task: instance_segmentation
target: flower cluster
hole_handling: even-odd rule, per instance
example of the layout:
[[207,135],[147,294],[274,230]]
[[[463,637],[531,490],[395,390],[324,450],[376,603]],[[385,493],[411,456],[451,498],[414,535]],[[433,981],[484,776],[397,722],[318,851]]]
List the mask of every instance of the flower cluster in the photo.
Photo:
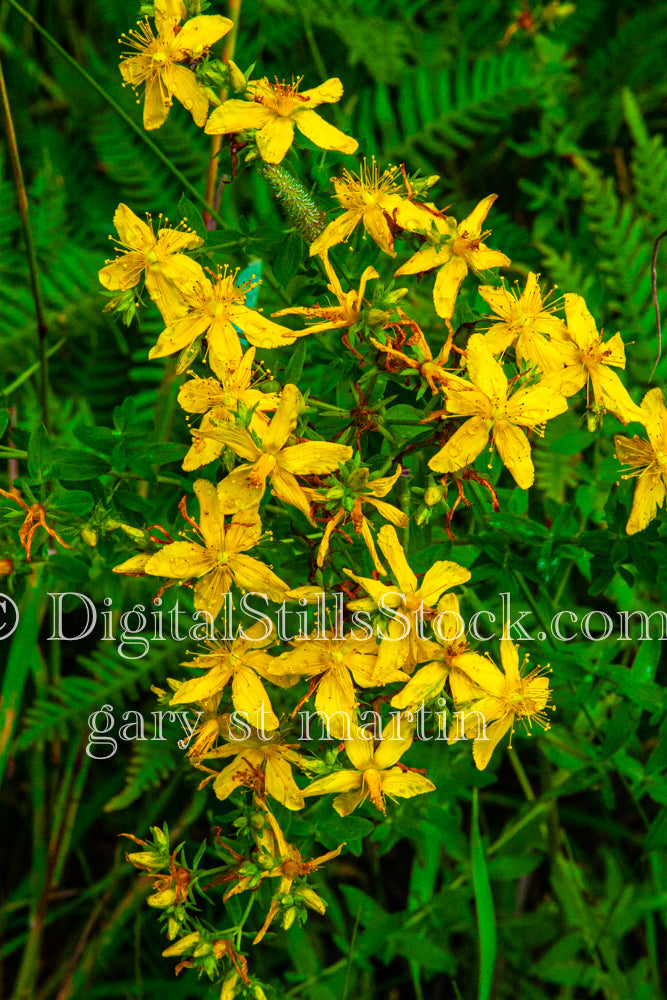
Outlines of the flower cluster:
[[[224,884],[226,899],[244,892],[269,904],[254,941],[260,942],[278,916],[285,928],[326,905],[307,881],[319,866],[338,857],[344,845],[308,861],[285,837],[272,802],[296,813],[314,796],[333,795],[332,808],[343,818],[366,803],[385,816],[388,802],[434,792],[434,782],[407,763],[414,743],[426,738],[423,711],[447,743],[471,740],[474,765],[483,770],[503,738],[519,724],[546,727],[552,705],[546,666],[529,669],[507,630],[501,639],[498,661],[470,646],[459,613],[472,570],[447,559],[436,559],[417,575],[418,552],[410,552],[409,531],[446,511],[441,542],[453,539],[452,518],[471,480],[488,489],[497,510],[497,490],[477,464],[484,452],[496,453],[516,486],[528,491],[536,479],[531,446],[546,424],[585,398],[588,429],[599,428],[604,414],[646,426],[649,441],[616,436],[617,455],[639,480],[627,531],[640,531],[654,517],[667,492],[667,413],[660,390],[651,390],[638,407],[617,373],[626,366],[621,334],[604,340],[582,297],[573,293],[555,301],[529,272],[523,290],[508,287],[491,272],[512,267],[510,257],[490,246],[486,220],[498,195],[490,194],[457,218],[430,198],[436,178],[408,177],[403,166],[381,168],[374,159],[333,178],[335,214],[314,236],[309,222],[307,273],[322,286],[323,301],[297,297],[269,317],[255,306],[258,281],[240,282],[235,259],[220,259],[217,247],[188,227],[144,222],[124,203],[116,211],[119,252],[99,273],[119,308],[144,285],[164,324],[149,358],[177,356],[178,402],[186,414],[199,416],[182,469],[202,475],[192,485],[200,509],[196,520],[181,500],[186,535],[130,557],[114,571],[192,587],[194,607],[206,624],[206,643],[185,666],[196,674],[159,693],[164,704],[192,706],[199,720],[187,755],[217,798],[239,803],[233,847],[218,830],[213,849],[222,865],[205,873],[208,887]],[[246,164],[259,163],[277,185],[299,135],[324,150],[351,156],[359,144],[314,109],[341,101],[344,88],[337,78],[301,91],[301,81],[248,80],[230,60],[219,71],[227,89],[222,101],[204,83],[212,74],[209,49],[232,28],[218,15],[188,17],[182,0],[154,0],[154,29],[147,20],[128,39],[133,52],[120,62],[124,81],[145,86],[144,126],[160,127],[175,96],[207,134],[228,136],[234,172],[242,149]],[[222,982],[222,997],[258,995],[240,945],[243,922],[223,938],[197,917],[192,899],[205,875],[168,850],[167,835],[154,830],[154,847],[128,857],[154,879],[150,905],[166,911],[171,945],[166,951]],[[286,347],[296,354],[325,333],[357,371],[352,409],[310,396],[301,361],[280,378]],[[313,558],[274,572],[277,540],[268,529],[277,511],[302,526]],[[398,448],[389,399],[372,391],[380,374],[411,400],[421,438],[415,446]],[[228,635],[231,601],[260,594],[267,608],[252,627]],[[355,626],[345,634],[325,616],[324,598],[345,593]],[[469,306],[473,276],[490,313],[454,327],[462,292]],[[311,702],[325,734],[313,741],[297,731],[297,713]],[[343,243],[378,258],[347,279],[340,250]],[[271,622],[290,601],[299,605],[300,632],[288,638]],[[425,277],[433,307],[418,299],[414,276]],[[347,421],[336,435],[320,430],[319,418]],[[449,484],[457,487],[454,505],[445,504]],[[409,493],[424,500],[411,510]],[[307,633],[314,617],[318,636]]]

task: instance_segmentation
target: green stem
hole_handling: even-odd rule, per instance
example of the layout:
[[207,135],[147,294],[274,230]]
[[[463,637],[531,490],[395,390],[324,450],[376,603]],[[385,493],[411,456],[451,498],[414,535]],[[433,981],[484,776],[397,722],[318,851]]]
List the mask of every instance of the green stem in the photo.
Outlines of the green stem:
[[39,391],[42,422],[48,430],[47,354],[46,349],[47,327],[38,275],[38,264],[29,217],[27,196],[10,105],[5,83],[1,59],[0,61],[0,97],[2,102],[7,139],[17,195],[19,211],[27,258],[32,296],[35,310],[38,339],[39,360],[37,366],[40,372]]
[[225,229],[225,223],[221,217],[206,200],[204,196],[197,189],[150,138],[145,133],[141,127],[134,121],[93,77],[74,59],[57,42],[16,0],[7,0],[8,4],[12,7],[53,47],[66,62],[80,74],[83,78],[103,99],[146,145],[164,165],[180,182],[188,192],[208,213],[220,225]]
[[[20,375],[8,386],[4,389],[0,391],[4,396],[8,396],[18,388],[40,368],[41,360],[34,363]],[[46,352],[46,358],[47,360],[61,348],[66,343],[66,338],[61,338],[56,344],[51,346]]]

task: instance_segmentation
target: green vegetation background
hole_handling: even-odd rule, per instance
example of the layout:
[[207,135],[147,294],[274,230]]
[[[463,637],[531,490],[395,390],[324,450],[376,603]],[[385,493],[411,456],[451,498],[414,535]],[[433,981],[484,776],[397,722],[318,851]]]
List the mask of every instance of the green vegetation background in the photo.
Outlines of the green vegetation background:
[[[377,826],[362,815],[334,825],[328,811],[317,836],[327,849],[347,838],[353,850],[328,887],[329,913],[259,948],[254,971],[275,986],[275,996],[318,1000],[477,997],[480,961],[488,966],[490,942],[498,941],[493,997],[660,1000],[667,988],[664,962],[667,907],[667,741],[659,641],[623,643],[610,640],[540,647],[532,658],[553,665],[557,710],[551,731],[533,742],[516,740],[523,770],[506,754],[480,775],[466,756],[445,750],[427,759],[438,790],[432,800],[392,808],[389,820]],[[440,175],[441,200],[457,213],[495,190],[492,245],[511,256],[516,278],[537,269],[545,280],[584,296],[599,325],[630,342],[628,382],[639,399],[657,352],[649,273],[653,241],[667,225],[666,77],[667,25],[661,0],[535,7],[538,29],[506,35],[520,11],[512,2],[484,4],[471,0],[244,0],[236,61],[272,78],[303,74],[306,86],[339,75],[346,98],[330,117],[360,140],[362,153]],[[205,835],[217,812],[180,766],[174,741],[122,747],[113,759],[94,762],[84,754],[87,717],[105,702],[149,714],[156,707],[149,686],[178,671],[177,645],[129,664],[104,643],[65,646],[37,640],[49,590],[89,592],[99,607],[106,594],[122,609],[148,597],[150,589],[109,574],[118,543],[100,527],[98,545],[83,555],[57,551],[46,579],[23,564],[12,582],[21,600],[22,623],[5,655],[4,698],[0,950],[4,964],[0,995],[28,1000],[120,997],[141,1000],[166,990],[173,999],[203,996],[207,987],[183,974],[177,981],[160,953],[165,944],[116,835],[124,830],[141,836],[163,819],[195,841]],[[157,315],[128,330],[104,314],[96,273],[108,254],[112,215],[118,202],[174,218],[182,190],[176,178],[7,0],[0,5],[0,48],[25,174],[51,346],[63,341],[50,359],[53,437],[70,452],[54,454],[39,433],[39,403],[34,377],[13,386],[35,361],[38,342],[7,147],[0,143],[0,365],[5,407],[17,407],[14,443],[29,452],[29,474],[38,486],[53,476],[80,488],[69,500],[74,540],[94,511],[98,496],[71,454],[82,445],[81,427],[114,428],[127,462],[127,481],[118,484],[116,514],[141,525],[179,485],[185,426],[170,427],[161,366],[145,361],[159,328]],[[535,455],[544,521],[526,519],[520,498],[506,490],[504,513],[471,536],[481,607],[505,590],[543,622],[562,608],[616,610],[664,608],[667,583],[665,533],[658,522],[633,540],[623,533],[633,484],[613,485],[618,473],[610,435],[595,437],[566,417]],[[139,122],[140,110],[118,75],[118,36],[136,21],[137,5],[129,1],[26,0],[25,9]],[[249,173],[225,191],[223,205],[230,227],[246,234],[249,256],[256,227],[287,228],[263,178]],[[175,105],[166,126],[151,136],[192,183],[202,188],[209,141]],[[477,827],[471,833],[473,789],[481,789],[479,822],[495,909],[480,907]],[[150,497],[138,496],[130,481],[147,465],[153,469]],[[0,558],[12,550],[19,521],[0,535]]]

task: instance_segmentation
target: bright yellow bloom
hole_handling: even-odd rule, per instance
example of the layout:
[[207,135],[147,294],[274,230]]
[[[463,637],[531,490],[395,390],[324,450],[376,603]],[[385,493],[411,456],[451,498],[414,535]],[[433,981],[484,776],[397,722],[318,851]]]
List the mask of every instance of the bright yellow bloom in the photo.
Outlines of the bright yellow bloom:
[[614,437],[617,458],[622,463],[632,467],[633,471],[626,473],[622,478],[638,477],[630,516],[626,528],[627,534],[634,534],[644,529],[655,518],[658,509],[664,506],[667,489],[667,412],[661,388],[656,388],[649,391],[643,398],[640,409],[640,419],[646,428],[649,440],[643,441],[635,435],[632,439],[619,435]]
[[303,397],[296,386],[288,384],[282,391],[279,405],[268,427],[257,432],[258,444],[248,430],[231,424],[218,427],[206,434],[236,452],[246,463],[233,470],[218,486],[218,496],[221,509],[227,513],[257,507],[263,496],[268,478],[276,496],[286,503],[296,506],[312,524],[310,507],[307,495],[294,475],[324,474],[333,472],[340,463],[352,458],[352,450],[349,446],[317,441],[308,441],[286,446],[304,406]]
[[170,701],[170,705],[194,703],[218,695],[231,680],[232,686],[231,696],[235,711],[246,719],[254,728],[272,730],[278,727],[279,721],[273,710],[270,699],[260,678],[267,679],[283,687],[292,686],[298,678],[284,677],[272,673],[277,660],[264,650],[273,642],[272,634],[263,639],[264,628],[261,622],[246,630],[244,638],[240,634],[231,642],[214,641],[205,643],[208,650],[182,666],[206,670],[204,674],[181,683]]
[[468,702],[484,693],[475,681],[475,677],[483,678],[491,662],[489,658],[470,650],[464,631],[457,597],[453,594],[445,594],[439,603],[439,619],[436,632],[436,642],[430,643],[429,662],[412,676],[407,685],[390,701],[393,708],[414,710],[422,704],[432,700],[439,695],[448,679],[452,696],[456,704]]
[[406,528],[409,522],[408,516],[397,508],[381,499],[387,495],[401,474],[402,469],[399,464],[393,476],[369,478],[369,470],[365,468],[356,469],[340,483],[335,483],[325,494],[309,489],[308,494],[311,500],[327,505],[330,510],[338,503],[340,508],[328,522],[318,551],[317,562],[318,567],[322,567],[329,549],[331,537],[338,526],[351,520],[355,532],[363,537],[378,572],[383,574],[387,571],[379,560],[369,521],[363,513],[363,504],[370,504],[388,521],[400,528]]
[[[198,430],[207,431],[214,429],[219,423],[234,421],[239,404],[254,412],[250,424],[250,430],[256,430],[267,425],[266,411],[275,410],[279,402],[279,395],[275,393],[265,393],[251,385],[253,363],[256,349],[252,346],[243,356],[235,367],[219,364],[219,356],[209,354],[209,364],[218,379],[195,376],[183,384],[179,392],[178,401],[182,408],[190,413],[205,414]],[[223,448],[223,443],[197,434],[183,462],[183,469],[189,471],[210,463],[219,457]]]
[[[240,726],[230,728],[230,742],[204,756],[208,760],[233,757],[232,762],[215,775],[213,787],[217,797],[224,801],[238,786],[252,787],[262,797],[264,790],[288,809],[297,810],[304,807],[303,794],[297,786],[292,773],[292,765],[305,767],[305,762],[298,752],[300,746],[283,744],[279,731],[268,735],[251,732],[250,736],[244,736]],[[259,780],[265,787],[258,787]]]
[[[261,592],[274,601],[281,601],[289,588],[264,564],[244,553],[259,543],[262,532],[261,520],[256,510],[235,515],[226,529],[214,483],[198,479],[193,487],[200,506],[200,524],[189,521],[200,534],[203,544],[186,541],[168,543],[146,561],[144,573],[183,581],[195,579],[194,604],[197,611],[208,612],[214,620],[221,609],[225,595],[234,583],[242,589]],[[124,573],[126,564],[114,567],[114,572]]]
[[174,96],[190,113],[199,128],[205,124],[209,103],[206,92],[198,83],[195,74],[185,65],[206,55],[210,46],[230,31],[233,25],[229,19],[218,15],[204,15],[190,19],[181,27],[179,23],[186,15],[185,5],[179,0],[154,0],[156,36],[147,20],[138,23],[139,31],[131,30],[125,40],[134,52],[124,56],[120,64],[120,70],[125,82],[135,88],[145,83],[144,126],[147,130],[159,128],[167,118]]
[[193,249],[202,245],[204,241],[192,231],[184,229],[160,228],[156,237],[150,218],[148,224],[137,217],[126,204],[120,203],[114,215],[114,224],[120,238],[118,242],[122,249],[116,258],[99,271],[98,277],[104,287],[111,290],[126,290],[137,286],[145,269],[146,288],[167,322],[172,322],[186,311],[180,292],[189,287],[201,277],[201,266],[180,251]]
[[326,638],[307,641],[297,639],[292,641],[293,649],[275,658],[275,671],[294,676],[306,676],[317,679],[316,686],[315,709],[332,736],[338,739],[348,738],[355,727],[358,703],[355,694],[353,681],[362,688],[369,688],[397,681],[407,681],[407,676],[399,670],[390,668],[379,676],[376,669],[378,646],[374,639],[335,638],[334,632],[326,631]]
[[367,267],[362,274],[358,292],[351,290],[344,294],[341,284],[332,267],[326,249],[321,255],[329,280],[328,288],[335,296],[338,301],[338,306],[292,307],[273,313],[273,318],[291,314],[299,314],[311,319],[321,318],[324,322],[314,324],[295,335],[301,337],[313,333],[332,329],[349,328],[358,324],[367,282],[372,279],[380,277],[374,267]]
[[183,299],[189,309],[186,316],[182,314],[162,332],[156,344],[149,353],[149,359],[163,357],[188,348],[192,350],[195,342],[206,334],[209,352],[215,367],[232,367],[241,361],[243,353],[235,326],[239,328],[250,344],[262,348],[273,348],[294,343],[296,336],[294,332],[273,322],[245,304],[246,295],[256,284],[252,280],[239,286],[235,285],[236,272],[228,272],[226,267],[213,276],[215,281],[210,282],[201,266],[195,265],[198,271],[197,279],[181,289]]
[[486,446],[490,434],[503,462],[521,488],[528,489],[534,481],[534,471],[529,442],[520,427],[537,428],[547,420],[567,410],[567,401],[554,387],[545,387],[544,379],[539,385],[520,389],[509,395],[510,386],[501,366],[490,352],[482,335],[476,334],[470,338],[466,352],[470,383],[456,377],[446,386],[447,412],[453,415],[471,417],[452,436],[428,464],[430,468],[439,473],[459,471],[472,463]]
[[347,755],[355,770],[340,770],[314,781],[304,789],[304,796],[336,793],[333,806],[340,816],[347,816],[369,797],[378,810],[386,815],[385,795],[392,799],[396,797],[408,798],[435,790],[434,784],[421,774],[395,766],[401,757],[409,748],[413,739],[413,726],[409,727],[406,720],[395,715],[384,729],[383,736],[375,750],[372,738],[365,738],[362,730],[358,730],[352,739],[346,741],[345,748]]
[[228,134],[254,129],[258,151],[265,162],[275,164],[281,162],[292,144],[295,125],[305,137],[321,148],[351,154],[359,147],[357,141],[322,119],[313,109],[324,103],[335,103],[343,96],[342,82],[335,77],[315,88],[299,93],[300,79],[290,84],[276,82],[272,84],[265,78],[248,86],[248,100],[233,99],[226,101],[210,114],[205,130],[208,134]]
[[[506,636],[500,641],[502,666],[504,673],[489,661],[482,684],[488,694],[472,704],[466,712],[465,727],[467,736],[470,731],[477,733],[478,718],[473,713],[479,713],[487,723],[486,738],[476,738],[473,747],[473,759],[478,769],[485,769],[494,750],[505,733],[510,732],[510,747],[515,724],[521,721],[528,730],[534,721],[545,730],[550,726],[543,709],[551,707],[548,677],[544,677],[545,668],[538,667],[522,676],[519,664],[518,647]],[[529,659],[525,656],[523,667]]]
[[553,315],[558,303],[546,304],[549,295],[543,297],[537,279],[539,275],[529,272],[523,294],[502,287],[480,286],[478,290],[480,295],[489,305],[496,315],[493,324],[485,334],[486,343],[493,355],[502,353],[514,344],[517,362],[522,368],[526,363],[536,365],[543,373],[562,368],[564,363],[559,343],[568,337],[565,323]]
[[498,196],[492,193],[480,203],[459,225],[453,217],[432,216],[430,228],[426,230],[426,244],[395,272],[395,276],[422,273],[437,268],[438,272],[435,282],[433,294],[434,303],[437,314],[444,319],[451,320],[460,287],[470,268],[479,272],[495,267],[508,267],[512,261],[503,253],[487,248],[482,241],[489,232],[482,232],[482,227],[491,206]]
[[632,400],[616,373],[610,367],[625,369],[625,351],[620,332],[602,344],[602,331],[598,332],[594,320],[581,296],[567,293],[564,297],[569,341],[560,345],[565,365],[564,369],[551,373],[542,384],[553,386],[567,398],[586,386],[588,407],[590,405],[589,390],[591,386],[597,412],[609,411],[623,423],[642,420],[639,408]]
[[419,587],[416,576],[410,568],[394,527],[386,524],[378,533],[378,542],[397,582],[398,587],[369,578],[358,577],[348,570],[344,572],[362,586],[369,596],[348,603],[351,610],[377,611],[381,601],[385,608],[398,609],[407,617],[407,623],[395,618],[382,628],[386,638],[382,638],[375,677],[381,678],[395,669],[402,669],[411,674],[418,662],[423,662],[432,651],[432,643],[420,637],[416,612],[422,614],[425,622],[441,608],[438,602],[444,591],[470,580],[470,571],[451,561],[438,561],[428,569]]
[[385,253],[395,256],[393,233],[397,227],[407,230],[429,227],[433,215],[420,204],[411,201],[399,194],[402,186],[394,181],[399,171],[397,167],[389,167],[380,175],[377,163],[373,159],[369,168],[364,160],[358,176],[344,169],[342,177],[333,178],[335,196],[344,210],[343,214],[329,224],[310,247],[310,255],[321,254],[333,246],[347,240],[357,226],[363,224],[364,229]]

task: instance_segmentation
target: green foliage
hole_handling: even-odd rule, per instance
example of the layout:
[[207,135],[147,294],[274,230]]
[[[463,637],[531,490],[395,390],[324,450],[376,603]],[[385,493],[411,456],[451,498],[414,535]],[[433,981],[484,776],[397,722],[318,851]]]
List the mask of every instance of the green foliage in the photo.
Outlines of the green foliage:
[[[425,455],[432,455],[437,424],[414,425],[441,406],[415,374],[385,369],[363,336],[351,336],[367,361],[362,374],[332,330],[275,352],[257,352],[276,379],[309,385],[309,410],[301,417],[310,437],[357,444],[375,475],[400,459],[405,471],[393,498],[414,517],[405,535],[420,575],[437,559],[454,559],[475,573],[461,604],[482,615],[480,648],[496,655],[505,594],[527,632],[532,666],[549,664],[557,709],[551,730],[527,740],[517,729],[511,750],[475,772],[468,747],[418,741],[409,765],[427,770],[438,792],[389,805],[385,820],[369,805],[343,820],[321,799],[305,819],[277,810],[286,835],[303,837],[313,857],[347,842],[347,854],[319,873],[328,914],[268,938],[265,949],[241,941],[273,999],[299,995],[314,1000],[490,996],[524,999],[659,1000],[665,990],[661,959],[667,909],[667,715],[659,621],[667,585],[667,533],[663,517],[634,537],[624,531],[635,482],[619,484],[612,434],[640,432],[606,419],[603,431],[591,436],[579,410],[549,422],[544,439],[532,442],[537,481],[530,500],[483,457],[477,467],[498,486],[500,513],[480,483],[468,483],[448,537],[443,524],[457,497],[453,482],[435,514],[418,524]],[[240,819],[232,807],[169,778],[183,769],[178,728],[165,726],[166,740],[136,740],[114,760],[98,762],[85,753],[91,714],[112,703],[117,725],[124,710],[141,711],[149,724],[156,703],[150,687],[182,674],[183,645],[169,639],[131,662],[96,633],[86,654],[47,639],[47,594],[77,590],[122,609],[152,598],[160,583],[113,575],[112,566],[178,537],[183,525],[176,506],[198,477],[218,479],[230,455],[191,476],[180,468],[190,429],[174,404],[180,381],[170,366],[146,359],[164,324],[151,306],[127,327],[105,312],[96,273],[111,253],[112,217],[118,203],[178,221],[182,183],[7,3],[0,13],[0,44],[22,159],[46,321],[51,406],[49,433],[41,429],[35,315],[13,179],[4,141],[0,174],[0,340],[2,456],[28,503],[45,503],[45,519],[71,550],[38,527],[30,564],[16,538],[26,512],[10,499],[0,499],[0,560],[14,564],[0,588],[18,601],[22,616],[3,681],[2,762],[6,885],[2,955],[19,959],[20,998],[206,996],[205,980],[174,979],[160,953],[165,945],[141,911],[145,891],[135,888],[114,837],[123,830],[142,836],[166,819],[190,861],[209,830]],[[519,4],[412,0],[246,0],[235,61],[273,79],[303,74],[305,87],[340,76],[346,96],[324,116],[359,139],[362,154],[436,175],[457,219],[493,190],[490,243],[513,258],[509,281],[540,270],[543,283],[584,295],[606,338],[620,330],[628,347],[627,385],[638,402],[657,352],[649,267],[655,238],[667,225],[664,52],[667,33],[662,4],[530,4],[535,33],[516,26]],[[221,196],[227,230],[211,231],[200,262],[241,267],[260,256],[266,265],[258,302],[265,312],[330,300],[325,277],[308,259],[306,245],[262,174],[243,166]],[[111,4],[71,1],[29,9],[138,123],[142,112],[117,74],[118,37],[139,15],[134,0]],[[373,564],[338,533],[324,569],[315,567],[321,530],[268,496],[279,575],[307,562],[313,582],[325,582],[343,567],[368,576]],[[203,191],[210,142],[176,103],[165,126],[150,136],[187,180]],[[333,214],[328,180],[350,161],[307,147],[285,159],[317,224],[319,208]],[[400,302],[410,316],[432,315],[429,277]],[[457,322],[482,313],[473,278],[462,291]],[[355,255],[340,246],[331,257],[356,288]],[[366,249],[388,294],[394,263]],[[667,298],[665,243],[658,259],[658,299],[664,317]],[[222,142],[219,176],[233,173],[228,143]],[[440,348],[447,334],[430,320],[428,342]],[[633,615],[629,640],[618,639],[623,614]],[[215,921],[212,902],[198,896],[201,913]],[[230,923],[242,919],[237,897],[230,898]],[[192,612],[192,596],[178,589],[184,611]],[[560,612],[564,640],[550,628]],[[606,614],[616,630],[602,639]]]

